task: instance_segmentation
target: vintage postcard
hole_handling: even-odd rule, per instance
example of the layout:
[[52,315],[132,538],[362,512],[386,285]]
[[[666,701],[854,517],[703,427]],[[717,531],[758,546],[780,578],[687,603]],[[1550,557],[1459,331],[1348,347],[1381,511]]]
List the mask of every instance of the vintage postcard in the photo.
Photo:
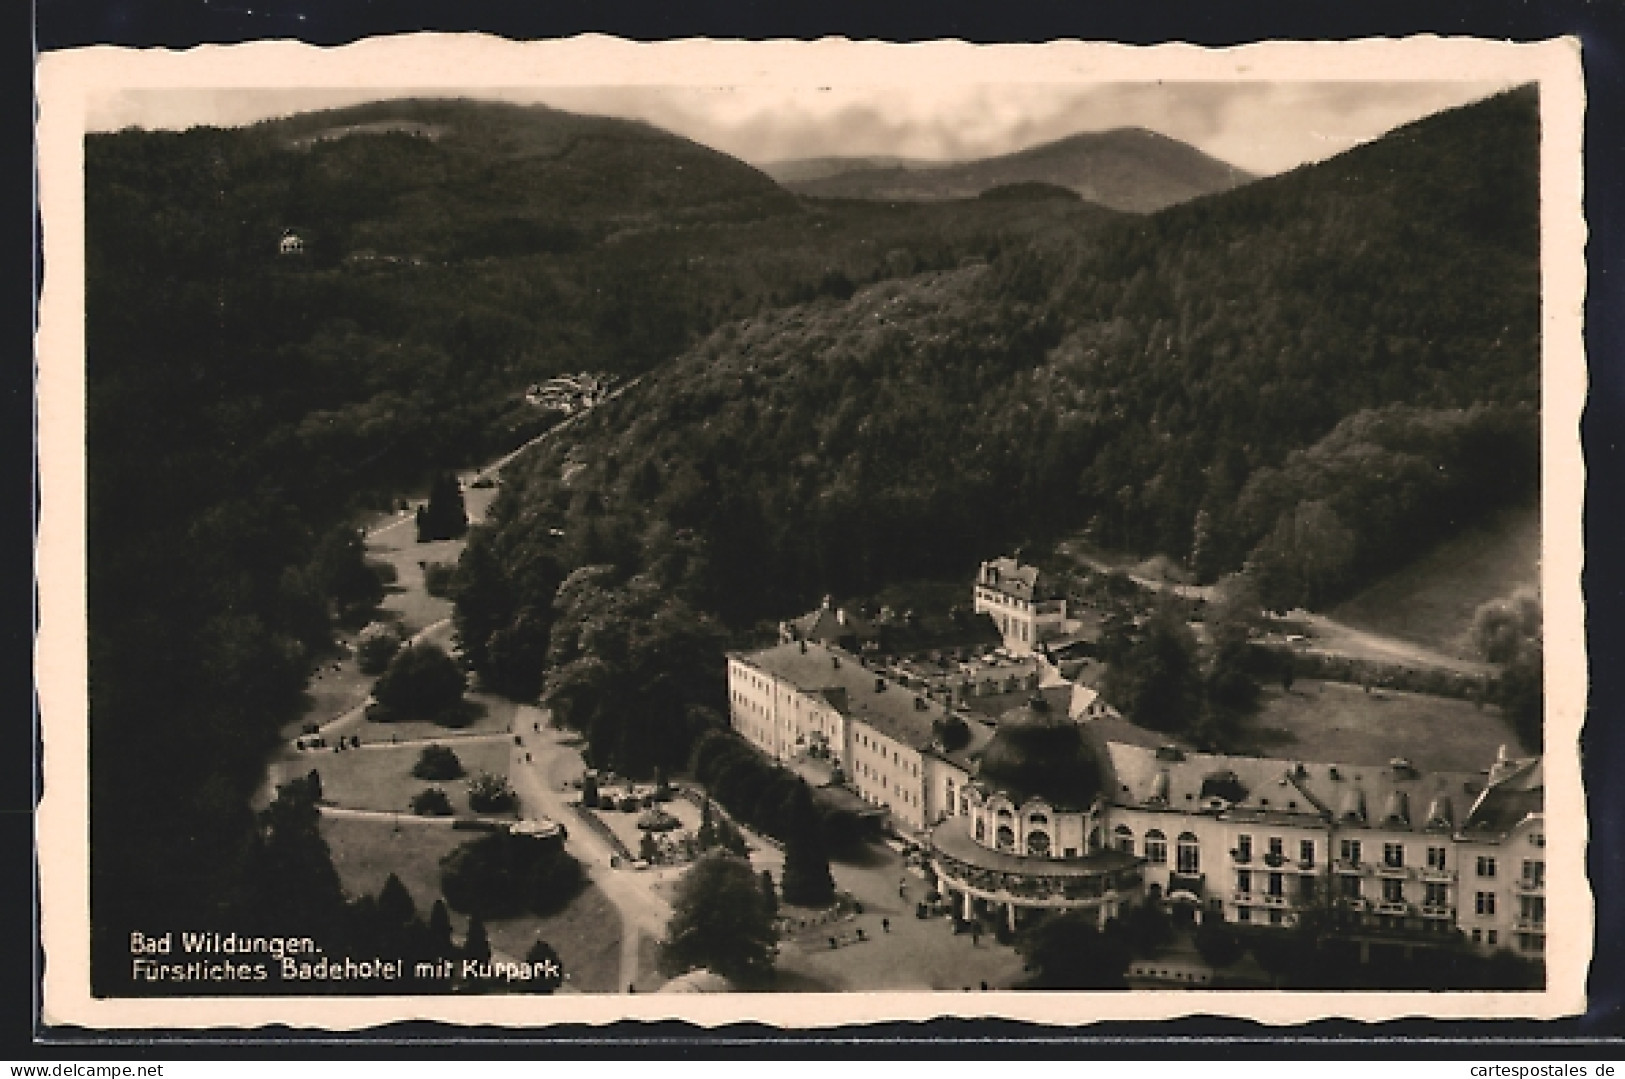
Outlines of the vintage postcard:
[[663,1018],[807,1028],[940,1016],[1009,1016],[1062,1025],[1223,1013],[1283,1025],[1324,1017],[1551,1017],[1582,1012],[1594,920],[1577,741],[1587,692],[1580,581],[1583,242],[1579,44],[1446,39],[1194,46],[555,41],[421,35],[323,49],[285,41],[174,52],[90,47],[41,59],[39,141],[46,266],[39,352],[44,1021],[90,1028],[364,1028],[408,1017],[509,1028]]

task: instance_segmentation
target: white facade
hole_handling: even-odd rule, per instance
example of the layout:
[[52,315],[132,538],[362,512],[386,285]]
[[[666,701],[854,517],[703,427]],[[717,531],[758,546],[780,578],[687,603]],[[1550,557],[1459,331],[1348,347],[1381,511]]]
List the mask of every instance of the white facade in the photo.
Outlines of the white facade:
[[1042,641],[1061,634],[1066,629],[1066,604],[1064,599],[1040,599],[1037,567],[1020,565],[1014,558],[1000,558],[981,564],[973,590],[974,611],[991,615],[999,628],[1006,648],[1015,655],[1030,655]]
[[[1064,861],[1110,850],[1141,860],[1144,895],[1242,925],[1291,927],[1309,910],[1323,911],[1337,932],[1361,939],[1422,940],[1460,930],[1467,942],[1486,952],[1506,948],[1533,958],[1543,953],[1545,937],[1545,869],[1540,760],[1500,758],[1490,772],[1420,773],[1401,760],[1385,766],[1339,765],[1200,754],[1106,742],[1106,796],[1096,810],[1059,812],[1039,801],[1019,806],[976,780],[976,753],[990,733],[978,721],[972,746],[950,754],[932,740],[933,724],[953,714],[939,702],[891,681],[856,656],[831,646],[799,640],[729,661],[730,720],[734,729],[766,755],[784,762],[807,752],[841,768],[848,787],[871,805],[887,809],[897,827],[918,833],[963,817],[964,840],[999,857]],[[1010,871],[977,868],[979,855],[968,849],[945,857],[960,873],[959,894],[992,903],[1023,906],[1084,900],[1082,892],[1033,897],[977,884],[963,873],[985,870],[1008,884]],[[1074,719],[1088,729],[1097,697],[1085,695]],[[1132,902],[1114,886],[1087,901]]]
[[933,780],[955,767],[929,753],[934,723],[950,715],[944,705],[895,682],[838,647],[802,640],[792,640],[757,653],[729,656],[730,722],[733,728],[766,755],[783,762],[807,753],[841,769],[848,788],[871,805],[888,810],[897,826],[909,831],[921,832],[943,813],[943,794],[933,795]]

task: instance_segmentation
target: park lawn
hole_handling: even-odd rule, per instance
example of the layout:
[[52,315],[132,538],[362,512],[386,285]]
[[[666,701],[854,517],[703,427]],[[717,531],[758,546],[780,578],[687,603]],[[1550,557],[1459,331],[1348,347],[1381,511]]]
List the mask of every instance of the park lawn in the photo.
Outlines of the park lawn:
[[415,902],[419,914],[426,917],[434,902],[441,897],[439,861],[448,853],[481,833],[454,830],[449,824],[403,819],[398,828],[390,821],[323,816],[321,831],[327,842],[345,894],[351,899],[377,894],[391,873],[397,875]]
[[407,812],[411,799],[424,788],[435,785],[445,788],[458,815],[470,815],[465,782],[483,770],[504,777],[508,774],[511,744],[505,739],[444,739],[439,742],[457,752],[465,774],[463,778],[433,782],[415,777],[411,773],[421,754],[422,746],[374,745],[342,752],[318,751],[304,755],[299,763],[306,761],[320,773],[324,801],[343,808]]
[[[385,613],[394,616],[408,635],[453,616],[453,605],[450,600],[429,595],[424,587],[423,565],[437,563],[456,565],[466,545],[466,539],[445,540],[418,544],[414,524],[409,515],[403,523],[369,540],[366,551],[369,559],[390,564],[396,571],[397,579],[387,590],[382,606]],[[496,493],[495,489],[474,489],[464,485],[465,509],[472,524],[481,521]]]
[[375,681],[374,677],[362,675],[351,660],[341,663],[338,670],[333,670],[333,661],[329,661],[308,681],[305,693],[307,705],[299,717],[285,726],[282,733],[290,740],[300,736],[306,723],[324,724],[348,712],[366,700]]
[[1475,610],[1487,601],[1508,595],[1520,587],[1539,585],[1541,534],[1538,504],[1508,509],[1452,538],[1329,612],[1335,618],[1356,627],[1423,644],[1462,659],[1481,659],[1472,647],[1469,634]]
[[[601,889],[589,883],[562,912],[546,917],[532,915],[490,922],[487,927],[493,951],[516,961],[522,961],[538,938],[544,939],[558,952],[561,965],[568,976],[568,986],[578,992],[601,993],[620,991],[625,988],[618,985],[621,941],[621,920],[619,912]],[[461,933],[462,920],[454,914],[454,923]]]
[[369,542],[367,553],[369,560],[387,563],[395,568],[397,580],[387,587],[381,607],[397,618],[405,633],[409,635],[452,616],[453,606],[450,600],[429,595],[424,587],[422,565],[440,562],[456,564],[466,543],[459,539],[420,544],[415,541],[415,526],[408,522]]
[[1501,744],[1518,753],[1518,739],[1495,706],[1478,707],[1467,701],[1380,689],[1367,694],[1358,685],[1300,679],[1287,694],[1277,684],[1264,687],[1262,708],[1249,725],[1252,744],[1241,747],[1255,754],[1320,762],[1379,765],[1401,756],[1423,770],[1469,771],[1490,767]]
[[[321,828],[347,898],[376,895],[392,872],[399,877],[413,899],[420,916],[426,917],[434,902],[441,897],[440,861],[455,848],[479,838],[482,833],[455,830],[448,825],[405,820],[397,831],[392,822],[324,817]],[[489,923],[487,930],[495,952],[521,961],[539,935],[558,951],[573,988],[585,992],[613,992],[618,990],[620,931],[620,915],[602,891],[590,882],[563,912],[544,918],[531,915]],[[449,913],[458,940],[467,930],[468,918],[452,909]]]

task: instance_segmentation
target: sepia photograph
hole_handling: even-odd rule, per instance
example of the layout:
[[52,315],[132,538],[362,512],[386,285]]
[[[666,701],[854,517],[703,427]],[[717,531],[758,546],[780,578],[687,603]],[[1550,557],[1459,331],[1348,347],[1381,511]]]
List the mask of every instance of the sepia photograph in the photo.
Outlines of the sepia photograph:
[[662,1016],[803,1026],[885,1016],[1008,1015],[1064,1024],[1202,1012],[1290,1022],[1321,1016],[1557,1016],[1582,1011],[1592,920],[1577,739],[1587,693],[1579,585],[1582,230],[1576,45],[1424,40],[1197,49],[577,40],[531,44],[426,35],[325,50],[287,42],[187,52],[77,49],[41,63],[42,186],[47,252],[41,382],[43,482],[41,667],[49,860],[42,866],[47,1017],[95,1026],[368,1025],[409,1017],[524,1025]]

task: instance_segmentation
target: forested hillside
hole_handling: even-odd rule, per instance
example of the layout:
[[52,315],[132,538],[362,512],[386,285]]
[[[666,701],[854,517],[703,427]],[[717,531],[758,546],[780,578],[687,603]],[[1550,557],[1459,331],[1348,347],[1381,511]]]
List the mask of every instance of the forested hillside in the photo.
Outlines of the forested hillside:
[[[598,590],[656,581],[674,601],[741,623],[804,609],[821,593],[863,594],[900,577],[969,572],[978,558],[1084,527],[1099,542],[1188,561],[1205,580],[1253,561],[1268,604],[1328,603],[1498,505],[1527,497],[1537,475],[1538,291],[1537,108],[1531,89],[1418,122],[1333,160],[1219,195],[965,268],[873,285],[843,303],[832,299],[727,325],[563,440],[515,464],[496,507],[498,527],[477,540],[516,605],[545,620],[552,594],[529,594],[510,568],[546,559],[562,573],[590,563],[613,567],[593,581]],[[555,690],[575,675],[555,669]]]
[[1148,213],[1204,195],[1229,190],[1255,179],[1250,173],[1209,156],[1178,140],[1136,127],[1100,132],[1081,133],[1005,155],[947,164],[853,158],[844,168],[830,158],[786,163],[768,169],[790,189],[802,194],[838,198],[912,200],[964,199],[977,196],[992,188],[1011,184],[1042,183],[1067,188],[1087,200],[1122,212]]
[[246,926],[277,915],[262,904],[265,863],[246,804],[276,729],[296,714],[313,659],[332,646],[334,624],[361,618],[380,587],[363,566],[354,525],[438,471],[510,450],[550,421],[522,399],[529,382],[579,370],[640,374],[678,355],[718,324],[780,305],[848,295],[878,279],[949,267],[1110,220],[1110,211],[1076,202],[1038,200],[931,206],[825,205],[792,196],[743,163],[641,124],[496,104],[389,102],[227,130],[97,135],[86,138],[88,517],[95,915],[103,960],[127,969],[119,940],[144,923]]

